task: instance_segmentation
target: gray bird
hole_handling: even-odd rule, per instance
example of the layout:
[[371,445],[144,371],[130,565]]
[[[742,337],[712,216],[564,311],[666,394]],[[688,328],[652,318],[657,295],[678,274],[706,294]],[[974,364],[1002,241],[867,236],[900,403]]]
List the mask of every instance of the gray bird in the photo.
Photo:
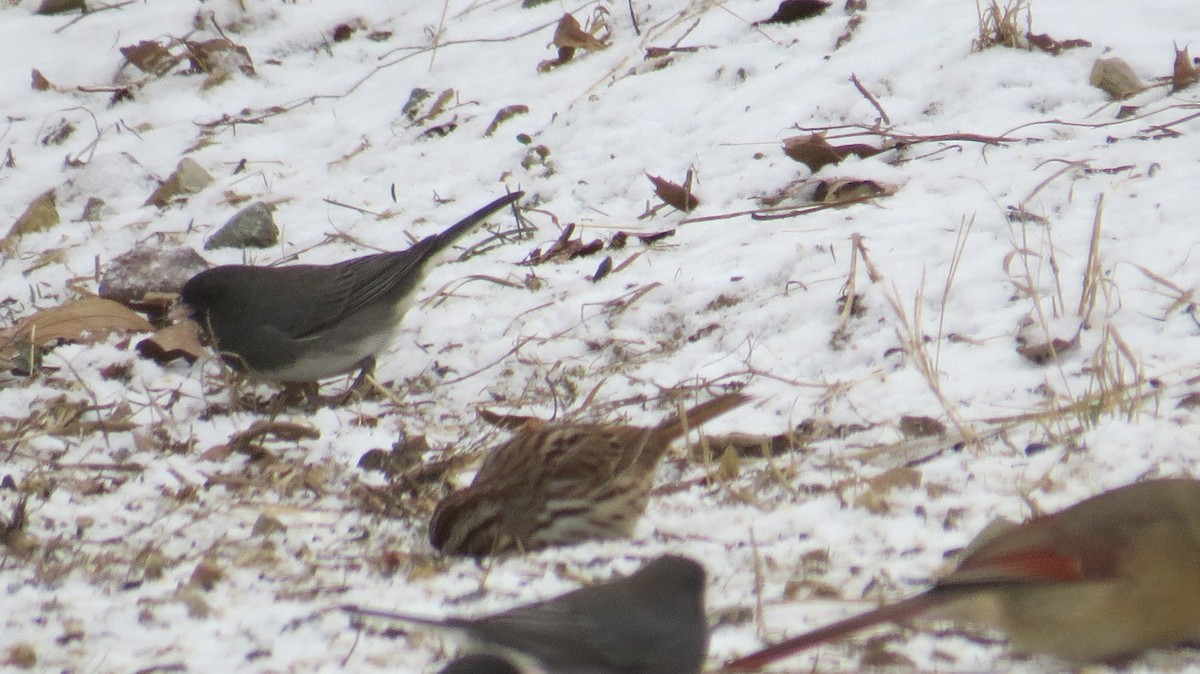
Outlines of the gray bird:
[[329,265],[294,265],[274,267],[223,265],[199,273],[185,283],[180,294],[181,305],[203,329],[227,363],[260,378],[285,383],[308,383],[360,369],[359,384],[373,369],[376,356],[389,344],[395,329],[409,306],[430,262],[440,252],[493,213],[524,196],[518,191],[497,199],[441,233],[425,238],[406,250],[368,255]]
[[452,618],[437,620],[348,606],[344,610],[357,615],[387,618],[459,631],[481,646],[506,649],[531,659],[548,674],[699,674],[706,658],[709,634],[704,607],[706,576],[703,566],[686,557],[667,555],[652,561],[628,577],[584,587],[554,598],[481,618]]
[[439,674],[521,674],[521,670],[511,660],[492,653],[473,653],[456,659],[440,670]]

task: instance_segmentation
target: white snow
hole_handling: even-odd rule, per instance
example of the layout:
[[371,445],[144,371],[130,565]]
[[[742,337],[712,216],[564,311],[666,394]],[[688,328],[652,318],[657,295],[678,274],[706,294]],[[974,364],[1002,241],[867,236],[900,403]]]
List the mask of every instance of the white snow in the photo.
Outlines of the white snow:
[[[806,22],[751,25],[776,10],[773,1],[631,2],[608,2],[521,7],[517,0],[396,3],[388,0],[135,2],[86,15],[37,16],[35,0],[0,6],[0,100],[3,104],[0,235],[38,195],[55,188],[62,223],[0,254],[0,298],[7,321],[96,290],[95,267],[159,238],[194,247],[212,263],[333,262],[433,233],[510,189],[522,189],[535,235],[433,270],[376,373],[397,397],[277,417],[317,429],[320,438],[265,443],[275,461],[205,454],[265,417],[235,408],[217,362],[155,364],[136,355],[137,335],[53,349],[34,378],[0,375],[0,480],[0,519],[26,494],[32,556],[0,555],[0,662],[31,648],[39,672],[436,671],[455,646],[441,636],[358,633],[337,607],[349,602],[430,615],[488,613],[624,573],[667,551],[705,561],[712,614],[757,607],[755,559],[761,564],[761,617],[714,629],[709,668],[763,643],[920,589],[993,517],[1026,518],[1146,476],[1196,475],[1198,415],[1176,403],[1197,387],[1199,325],[1189,302],[1200,279],[1195,218],[1199,89],[1153,88],[1124,103],[1142,107],[1128,120],[1087,79],[1095,58],[1123,57],[1148,84],[1172,71],[1173,45],[1200,45],[1200,7],[1192,0],[1162,0],[1152,8],[1111,0],[1035,0],[1032,31],[1093,42],[1057,55],[998,47],[974,53],[975,2],[871,2],[850,41],[834,49],[850,18],[840,3]],[[733,480],[681,450],[664,462],[659,484],[693,483],[654,498],[635,538],[475,563],[441,558],[426,543],[425,526],[443,483],[428,481],[390,517],[366,509],[364,493],[386,481],[356,466],[365,451],[424,434],[433,449],[422,461],[465,457],[446,478],[463,485],[484,450],[507,435],[479,420],[475,411],[654,423],[675,406],[666,389],[743,384],[755,403],[706,425],[705,433],[780,434],[810,418],[852,430],[767,460],[743,459]],[[1008,136],[1012,143],[935,142],[824,167],[812,179],[872,179],[897,191],[868,203],[776,220],[681,220],[750,210],[811,172],[782,153],[782,140],[816,127],[875,124],[880,113],[849,81],[854,73],[903,134]],[[257,72],[206,85],[204,74],[144,75],[118,51],[143,40],[218,39],[215,25],[250,54]],[[1001,644],[907,628],[887,647],[922,670],[1061,671],[1060,662],[1006,655]],[[1075,349],[1042,366],[1018,356],[1016,335],[1026,315],[1065,340],[1075,332],[1097,205],[1103,196],[1097,297]],[[284,238],[275,250],[201,250],[206,237],[252,199],[272,203]],[[610,25],[611,46],[540,74],[557,21],[564,12]],[[568,222],[584,240],[675,229],[674,237],[562,262],[521,266],[534,248],[548,249]],[[186,155],[216,178],[207,189],[163,210],[142,203]],[[656,199],[646,173],[680,183],[691,168],[699,209],[638,218]],[[858,668],[864,636],[789,659],[780,672]],[[414,87],[455,93],[443,113],[416,127],[400,111]],[[853,283],[863,310],[833,347],[856,234],[870,260],[858,259]],[[920,472],[920,488],[899,487],[865,503],[872,478],[906,464]],[[1200,671],[1200,656],[1168,651],[1137,661],[1131,671]],[[905,438],[899,427],[903,415],[934,417],[950,430],[944,438]],[[652,68],[646,47],[699,47]],[[497,110],[520,103],[530,109],[483,137]],[[99,222],[78,221],[89,196],[108,202]],[[41,142],[62,119],[77,127],[62,145]],[[1010,222],[1006,210],[1021,205],[1050,224]],[[589,280],[606,254],[622,269],[595,283]],[[192,580],[198,565],[220,570],[209,590]],[[110,105],[111,91],[84,91],[130,85],[134,99]],[[546,164],[521,165],[535,145],[548,147]],[[341,22],[362,27],[343,43],[330,38]],[[448,136],[418,139],[430,126],[455,122]],[[32,90],[33,68],[57,88]],[[264,516],[285,529],[255,532]]]

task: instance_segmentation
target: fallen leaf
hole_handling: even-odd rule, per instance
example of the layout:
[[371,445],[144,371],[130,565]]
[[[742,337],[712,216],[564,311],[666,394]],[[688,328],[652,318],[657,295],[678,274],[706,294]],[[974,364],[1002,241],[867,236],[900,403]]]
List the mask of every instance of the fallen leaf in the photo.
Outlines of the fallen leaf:
[[1072,319],[1064,319],[1052,321],[1052,325],[1044,327],[1031,316],[1025,316],[1019,324],[1016,338],[1018,354],[1036,364],[1043,365],[1052,362],[1062,355],[1079,347],[1082,325]]
[[2,242],[8,247],[23,235],[49,230],[60,222],[56,206],[56,191],[52,189],[41,194],[32,201],[25,211],[14,223]]
[[181,59],[170,52],[168,48],[154,41],[146,40],[130,46],[120,48],[120,52],[132,64],[140,70],[150,75],[161,76],[178,64]]
[[900,430],[903,435],[909,438],[939,436],[946,434],[946,426],[935,418],[925,416],[905,415],[900,418],[899,425]]
[[53,15],[78,10],[87,12],[84,0],[42,0],[41,4],[35,12],[35,14],[42,15]]
[[189,319],[174,323],[156,332],[151,336],[140,341],[136,347],[139,354],[162,364],[181,358],[190,363],[194,362],[204,355],[205,351],[201,339],[201,330],[199,324]]
[[538,72],[544,72],[569,62],[573,57],[577,49],[586,49],[590,51],[598,51],[608,48],[605,43],[583,29],[579,22],[570,13],[565,13],[557,24],[552,43],[558,50],[558,54],[556,58],[539,62],[537,68]]
[[558,48],[585,49],[592,51],[604,50],[608,46],[591,34],[584,30],[578,21],[570,13],[565,13],[557,25],[553,39],[553,45]]
[[1070,39],[1059,41],[1046,34],[1039,34],[1027,33],[1026,38],[1031,48],[1035,49],[1055,55],[1059,55],[1063,51],[1070,49],[1084,47],[1091,47],[1092,43],[1083,39]]
[[1189,55],[1187,46],[1180,50],[1176,45],[1172,78],[1171,76],[1172,93],[1181,90],[1197,82],[1200,78],[1200,72],[1193,64],[1192,60]]
[[569,260],[599,252],[604,248],[604,243],[599,238],[586,243],[582,240],[582,236],[572,239],[571,237],[575,230],[574,223],[568,223],[557,240],[544,252],[536,248],[530,253],[522,264],[528,266],[541,264],[555,260]]
[[53,88],[53,84],[37,69],[33,69],[31,75],[31,85],[34,90],[41,91],[45,91]]
[[679,185],[657,176],[646,173],[647,178],[653,183],[656,195],[664,202],[680,211],[689,212],[695,209],[701,200],[692,193],[691,188],[692,171],[689,170],[683,186]]
[[784,0],[779,4],[775,13],[768,18],[757,22],[753,25],[769,23],[790,23],[814,17],[823,13],[832,3],[821,0]]
[[143,316],[119,303],[96,297],[92,297],[41,310],[23,319],[10,329],[0,332],[0,358],[11,359],[16,353],[15,343],[25,341],[37,349],[60,341],[87,343],[98,341],[115,332],[149,332],[154,329]]
[[590,279],[594,283],[599,281],[608,275],[612,271],[613,265],[612,256],[606,256],[599,265],[596,271]]
[[501,124],[516,116],[530,113],[527,105],[519,104],[507,106],[498,111],[486,130],[483,136],[488,137],[492,136]]
[[865,144],[849,144],[841,146],[831,146],[821,134],[815,134],[785,138],[783,142],[784,153],[789,157],[804,164],[814,172],[827,165],[839,163],[847,157],[853,155],[863,158],[873,156],[884,150]]

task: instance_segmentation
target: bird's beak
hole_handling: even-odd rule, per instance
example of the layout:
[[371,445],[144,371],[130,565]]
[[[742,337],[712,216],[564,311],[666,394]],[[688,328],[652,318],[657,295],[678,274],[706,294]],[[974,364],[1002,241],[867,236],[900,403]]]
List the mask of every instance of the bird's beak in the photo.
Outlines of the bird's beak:
[[183,320],[192,319],[194,313],[191,307],[185,303],[180,298],[176,298],[171,307],[167,316],[173,324]]

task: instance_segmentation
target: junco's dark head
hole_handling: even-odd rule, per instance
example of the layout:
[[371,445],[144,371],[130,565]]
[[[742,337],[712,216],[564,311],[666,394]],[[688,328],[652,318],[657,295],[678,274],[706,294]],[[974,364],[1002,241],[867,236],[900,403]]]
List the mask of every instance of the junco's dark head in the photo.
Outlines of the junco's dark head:
[[548,600],[480,618],[454,618],[439,620],[347,607],[353,614],[401,620],[460,631],[468,638],[488,648],[507,649],[527,657],[548,674],[699,674],[706,659],[709,635],[704,605],[706,575],[703,566],[688,558],[668,555],[654,560],[630,576],[584,587]]
[[516,191],[490,203],[439,234],[428,237],[403,251],[369,255],[329,265],[294,265],[275,267],[236,265],[221,266],[201,272],[185,283],[180,294],[181,305],[198,322],[227,362],[258,377],[279,382],[313,382],[357,369],[370,370],[376,355],[389,344],[395,328],[411,302],[431,260],[453,242],[495,212],[524,196]]
[[521,670],[510,660],[498,655],[487,653],[474,653],[456,659],[441,670],[438,674],[521,674]]

